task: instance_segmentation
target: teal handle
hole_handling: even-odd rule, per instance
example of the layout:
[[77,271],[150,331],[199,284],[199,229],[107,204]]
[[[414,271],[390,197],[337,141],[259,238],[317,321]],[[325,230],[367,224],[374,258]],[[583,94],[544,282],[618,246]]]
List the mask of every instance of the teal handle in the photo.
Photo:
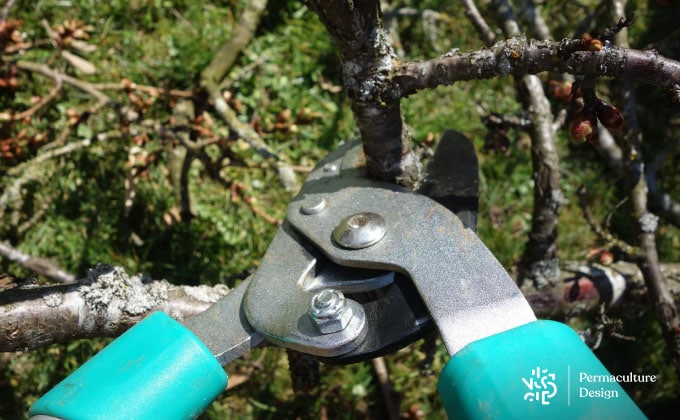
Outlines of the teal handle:
[[122,335],[37,401],[28,413],[32,416],[42,415],[66,419],[180,419],[195,418],[225,389],[228,377],[207,347],[189,330],[162,312],[155,312]]
[[[469,344],[451,358],[439,378],[438,390],[449,419],[642,419],[646,418],[618,383],[573,330],[564,324],[551,321],[536,321]],[[627,379],[619,375],[619,380]]]

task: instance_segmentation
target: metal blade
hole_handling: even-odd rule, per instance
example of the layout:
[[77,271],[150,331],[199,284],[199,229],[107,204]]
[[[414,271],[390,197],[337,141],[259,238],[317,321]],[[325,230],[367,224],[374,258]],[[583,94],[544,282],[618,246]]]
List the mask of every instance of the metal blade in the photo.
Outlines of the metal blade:
[[477,219],[479,187],[479,165],[475,149],[470,139],[463,134],[453,130],[445,130],[437,146],[434,154],[427,164],[425,175],[418,188],[417,192],[433,199],[441,204],[457,215],[462,221],[464,226],[475,231]]
[[263,341],[263,337],[251,326],[246,317],[243,308],[243,298],[250,282],[250,277],[204,312],[183,322],[183,325],[190,329],[208,348],[222,365],[230,363],[257,346]]

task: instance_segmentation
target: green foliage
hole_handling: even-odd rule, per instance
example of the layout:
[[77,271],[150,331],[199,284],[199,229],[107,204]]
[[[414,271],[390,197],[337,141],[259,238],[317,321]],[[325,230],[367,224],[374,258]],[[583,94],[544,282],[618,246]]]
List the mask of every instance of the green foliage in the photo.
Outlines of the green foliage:
[[[74,110],[81,114],[94,106],[93,98],[69,86],[55,104],[29,121],[0,125],[0,139],[16,136],[25,128],[30,136],[43,133],[53,149],[90,138],[92,145],[46,161],[37,175],[24,185],[25,198],[18,209],[0,222],[0,238],[8,238],[28,253],[56,259],[62,267],[81,276],[99,261],[123,266],[130,272],[140,271],[181,284],[235,284],[255,269],[277,227],[253,213],[246,202],[208,174],[210,169],[196,159],[190,169],[189,180],[194,216],[190,221],[167,223],[178,203],[168,174],[173,146],[156,131],[134,132],[108,107],[72,126],[68,117]],[[139,85],[192,91],[216,49],[229,38],[247,1],[82,0],[18,2],[10,16],[24,20],[21,29],[27,40],[47,39],[44,21],[53,28],[75,18],[87,28],[87,43],[97,48],[79,54],[98,67],[94,75],[79,74],[49,43],[29,50],[21,59],[41,63],[93,83],[120,83],[125,78]],[[354,125],[346,98],[337,89],[341,84],[341,71],[336,52],[322,26],[301,1],[271,1],[257,33],[229,74],[227,90],[240,121],[260,127],[267,146],[294,165],[311,166],[339,143],[353,135]],[[385,418],[381,392],[369,363],[340,367],[322,365],[322,385],[311,395],[293,394],[284,350],[264,347],[228,367],[232,380],[240,375],[248,379],[219,398],[202,417],[207,418],[311,418],[326,413],[332,418]],[[531,220],[533,182],[528,141],[522,134],[510,133],[512,144],[507,155],[500,152],[480,153],[481,183],[478,234],[508,268],[520,259]],[[414,95],[403,102],[404,114],[418,144],[439,136],[447,127],[463,131],[482,151],[486,130],[479,118],[482,113],[514,114],[520,111],[512,81],[504,79],[462,83]],[[566,135],[560,134],[563,191],[569,201],[560,214],[559,251],[562,259],[577,259],[599,244],[583,220],[575,191],[584,183],[592,193],[592,210],[599,221],[611,214],[612,231],[625,238],[632,237],[626,208],[617,206],[623,197],[621,180],[608,174],[592,149],[569,144]],[[0,418],[25,417],[30,403],[106,344],[93,339],[0,358]],[[393,6],[430,8],[446,14],[430,23],[416,17],[397,18],[406,58],[435,58],[451,49],[471,50],[483,47],[459,5],[453,1],[393,1]],[[291,195],[282,188],[273,165],[234,140],[228,126],[207,111],[212,120],[208,128],[227,142],[208,151],[214,159],[227,148],[236,163],[221,169],[222,180],[240,182],[246,195],[273,218],[282,218]],[[448,358],[440,345],[430,367],[419,367],[426,355],[418,342],[386,358],[403,413],[421,410],[428,419],[444,415],[435,390],[436,378]],[[642,318],[621,313],[627,333],[639,338],[621,358],[618,340],[605,345],[601,354],[612,367],[673,376],[660,350],[662,344],[652,316],[646,312]],[[632,45],[641,47],[660,39],[676,26],[679,4],[663,9],[640,0],[631,5],[639,12],[638,24],[631,30]],[[171,118],[179,98],[133,91],[139,98],[152,101],[148,106],[129,97],[129,90],[113,89],[106,91],[121,108],[140,114],[142,122],[165,123]],[[667,121],[678,116],[676,111],[658,109],[659,92],[641,89],[638,97],[645,108],[656,110],[642,121],[644,130],[650,133],[645,152],[651,157],[673,139]],[[599,1],[542,2],[556,38],[576,35],[575,23],[586,17]],[[19,79],[20,87],[10,95],[0,95],[0,112],[9,107],[24,111],[33,105],[33,96],[46,96],[53,82],[36,75]],[[666,387],[636,389],[636,399],[654,408],[677,395],[677,381],[668,379]],[[131,172],[130,156],[134,147],[152,158],[136,181],[136,195],[127,208],[125,180]],[[663,260],[680,260],[680,234],[676,228],[662,226],[658,243]],[[678,152],[674,150],[663,185],[674,197],[680,197],[680,183],[670,167]],[[8,174],[19,162],[0,161],[0,191],[17,180]],[[273,128],[285,112],[310,118],[286,129]],[[21,277],[31,275],[20,267],[1,260],[0,269]],[[586,29],[593,31],[612,23],[599,17]]]

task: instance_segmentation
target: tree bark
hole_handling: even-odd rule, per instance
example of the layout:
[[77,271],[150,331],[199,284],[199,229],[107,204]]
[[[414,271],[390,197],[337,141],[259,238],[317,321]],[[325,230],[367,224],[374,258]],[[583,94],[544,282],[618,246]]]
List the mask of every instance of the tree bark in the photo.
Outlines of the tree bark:
[[[520,100],[524,109],[530,117],[529,133],[531,138],[531,150],[534,186],[533,191],[533,205],[531,227],[523,255],[519,263],[520,276],[531,279],[539,288],[559,281],[559,268],[557,258],[558,213],[564,201],[560,185],[559,157],[557,153],[554,122],[550,104],[545,94],[541,80],[535,75],[528,74],[521,77],[514,75]],[[494,11],[507,37],[521,36],[521,29],[509,3],[503,0],[493,2]]]
[[520,271],[526,276],[534,280],[537,284],[550,283],[556,281],[559,274],[557,259],[558,212],[565,201],[560,185],[560,178],[559,157],[557,153],[553,119],[550,104],[544,92],[540,79],[533,75],[525,75],[522,79],[522,84],[525,89],[528,103],[525,107],[530,116],[531,124],[530,133],[532,144],[531,150],[534,186],[533,193],[533,204],[531,228],[525,250],[519,265]]
[[314,0],[309,2],[310,8],[315,11],[339,48],[342,64],[343,84],[351,103],[351,107],[361,135],[365,155],[368,175],[374,178],[391,181],[397,180],[408,186],[412,186],[420,175],[420,163],[410,150],[410,135],[402,118],[399,95],[384,95],[390,88],[390,76],[394,69],[395,53],[387,40],[387,36],[382,24],[380,5],[379,0],[370,0],[358,2],[351,0],[325,1]]
[[661,56],[656,51],[643,51],[606,45],[600,51],[589,51],[583,41],[578,39],[567,39],[560,41],[542,41],[530,40],[520,37],[497,42],[491,48],[473,52],[448,55],[426,61],[405,63],[395,68],[392,85],[385,87],[384,97],[389,96],[402,98],[424,89],[429,89],[442,85],[450,85],[458,81],[488,79],[509,75],[535,74],[547,71],[564,73],[592,77],[608,77],[635,81],[659,87],[665,90],[672,104],[680,104],[680,62]]
[[164,280],[154,281],[138,276],[129,276],[119,267],[100,265],[90,270],[87,279],[77,283],[42,287],[31,285],[9,289],[0,292],[0,352],[29,351],[49,344],[66,342],[79,338],[116,337],[154,311],[160,310],[174,318],[180,320],[199,314],[229,292],[225,285],[207,286],[175,286]]

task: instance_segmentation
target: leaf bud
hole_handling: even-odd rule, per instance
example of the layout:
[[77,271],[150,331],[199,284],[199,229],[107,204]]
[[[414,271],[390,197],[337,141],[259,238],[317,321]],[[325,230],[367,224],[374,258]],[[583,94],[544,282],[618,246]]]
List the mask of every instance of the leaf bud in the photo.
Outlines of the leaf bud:
[[553,98],[564,103],[568,103],[573,98],[572,93],[572,84],[568,82],[562,82],[554,80],[549,80],[549,89]]
[[589,42],[588,46],[588,50],[592,52],[596,52],[602,50],[603,46],[603,44],[601,40],[597,39],[593,39]]
[[598,262],[601,264],[606,265],[610,265],[612,264],[614,260],[614,256],[611,252],[607,250],[603,250],[598,256]]
[[617,134],[621,134],[624,131],[625,123],[624,117],[616,107],[602,101],[597,104],[596,111],[597,117],[602,124],[610,131]]
[[570,135],[572,140],[576,143],[584,143],[593,132],[596,132],[597,127],[595,121],[591,114],[585,111],[582,111],[577,114],[570,124]]

